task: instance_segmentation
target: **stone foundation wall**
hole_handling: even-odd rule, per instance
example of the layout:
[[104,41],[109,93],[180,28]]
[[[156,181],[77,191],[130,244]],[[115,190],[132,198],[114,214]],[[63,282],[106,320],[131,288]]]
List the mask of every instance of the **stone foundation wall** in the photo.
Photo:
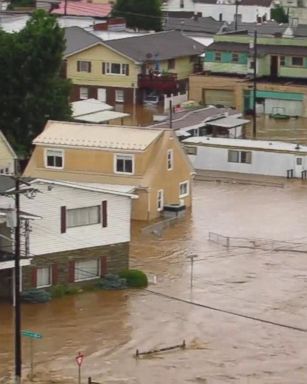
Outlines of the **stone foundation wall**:
[[[65,284],[70,283],[69,268],[70,262],[75,261],[95,260],[104,258],[104,271],[100,274],[109,273],[117,273],[129,267],[129,242],[97,247],[95,247],[55,253],[36,256],[33,259],[31,265],[22,268],[23,290],[31,289],[36,287],[33,281],[33,272],[39,267],[56,266],[56,281],[53,282],[53,285],[58,284]],[[94,280],[89,280],[84,282],[88,283]]]

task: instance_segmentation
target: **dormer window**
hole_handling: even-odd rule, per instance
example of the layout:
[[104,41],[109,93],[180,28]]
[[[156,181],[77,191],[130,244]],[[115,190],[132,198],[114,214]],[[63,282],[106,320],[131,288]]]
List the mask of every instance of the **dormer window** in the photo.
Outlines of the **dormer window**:
[[116,154],[115,157],[114,166],[115,170],[114,168],[115,173],[128,174],[133,174],[134,172],[134,156],[132,155],[128,155]]
[[45,154],[45,167],[48,168],[52,168],[63,169],[64,167],[64,154],[63,150],[46,149]]

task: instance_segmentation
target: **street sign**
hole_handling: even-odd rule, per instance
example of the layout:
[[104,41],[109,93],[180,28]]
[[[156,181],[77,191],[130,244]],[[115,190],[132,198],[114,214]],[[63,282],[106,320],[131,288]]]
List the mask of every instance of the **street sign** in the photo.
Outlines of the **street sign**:
[[21,335],[25,337],[28,337],[34,339],[42,339],[42,334],[28,330],[23,330],[22,332],[21,330]]
[[81,366],[83,361],[84,355],[79,352],[75,359],[77,364],[79,367]]

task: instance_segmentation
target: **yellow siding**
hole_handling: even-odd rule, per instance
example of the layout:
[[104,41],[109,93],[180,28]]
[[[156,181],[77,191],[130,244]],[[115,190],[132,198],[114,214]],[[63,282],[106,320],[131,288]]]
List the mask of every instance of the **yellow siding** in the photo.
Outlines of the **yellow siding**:
[[[71,79],[74,84],[83,84],[99,86],[108,86],[126,88],[131,88],[133,83],[137,84],[137,75],[139,72],[139,67],[134,62],[104,46],[100,45],[97,45],[93,47],[71,56],[67,58],[67,77]],[[129,76],[124,75],[102,74],[102,62],[129,64]],[[77,72],[77,61],[91,61],[91,72]]]
[[[83,149],[64,148],[64,169],[46,169],[44,165],[44,155],[45,147],[36,146],[23,176],[28,176],[49,179],[86,182],[129,185],[138,187],[136,192],[140,197],[133,202],[132,218],[138,220],[149,220],[154,219],[160,216],[160,212],[157,211],[157,191],[162,188],[164,192],[164,204],[179,204],[181,199],[179,196],[179,183],[186,181],[191,185],[191,179],[192,167],[177,138],[172,130],[167,130],[143,152],[135,152],[135,175],[123,175],[114,173],[114,153],[132,153],[129,152]],[[167,149],[173,149],[173,170],[167,170]],[[184,203],[187,207],[191,207],[191,192],[188,196],[183,198]]]
[[168,61],[162,61],[160,64],[161,72],[176,73],[178,77],[178,80],[185,79],[189,77],[189,75],[193,73],[193,69],[194,63],[190,61],[190,56],[185,56],[187,57],[176,58],[175,63],[175,68],[173,69],[168,69]]

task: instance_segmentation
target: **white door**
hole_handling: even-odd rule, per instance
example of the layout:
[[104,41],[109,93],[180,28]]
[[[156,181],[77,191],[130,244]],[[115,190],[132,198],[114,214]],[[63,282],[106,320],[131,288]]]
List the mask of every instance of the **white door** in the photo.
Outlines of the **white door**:
[[97,99],[102,102],[106,102],[106,89],[104,88],[98,88],[97,91]]
[[304,171],[303,161],[303,157],[297,157],[296,155],[295,160],[295,166],[294,171],[295,175],[294,176],[298,178],[301,178],[302,174],[303,169]]

